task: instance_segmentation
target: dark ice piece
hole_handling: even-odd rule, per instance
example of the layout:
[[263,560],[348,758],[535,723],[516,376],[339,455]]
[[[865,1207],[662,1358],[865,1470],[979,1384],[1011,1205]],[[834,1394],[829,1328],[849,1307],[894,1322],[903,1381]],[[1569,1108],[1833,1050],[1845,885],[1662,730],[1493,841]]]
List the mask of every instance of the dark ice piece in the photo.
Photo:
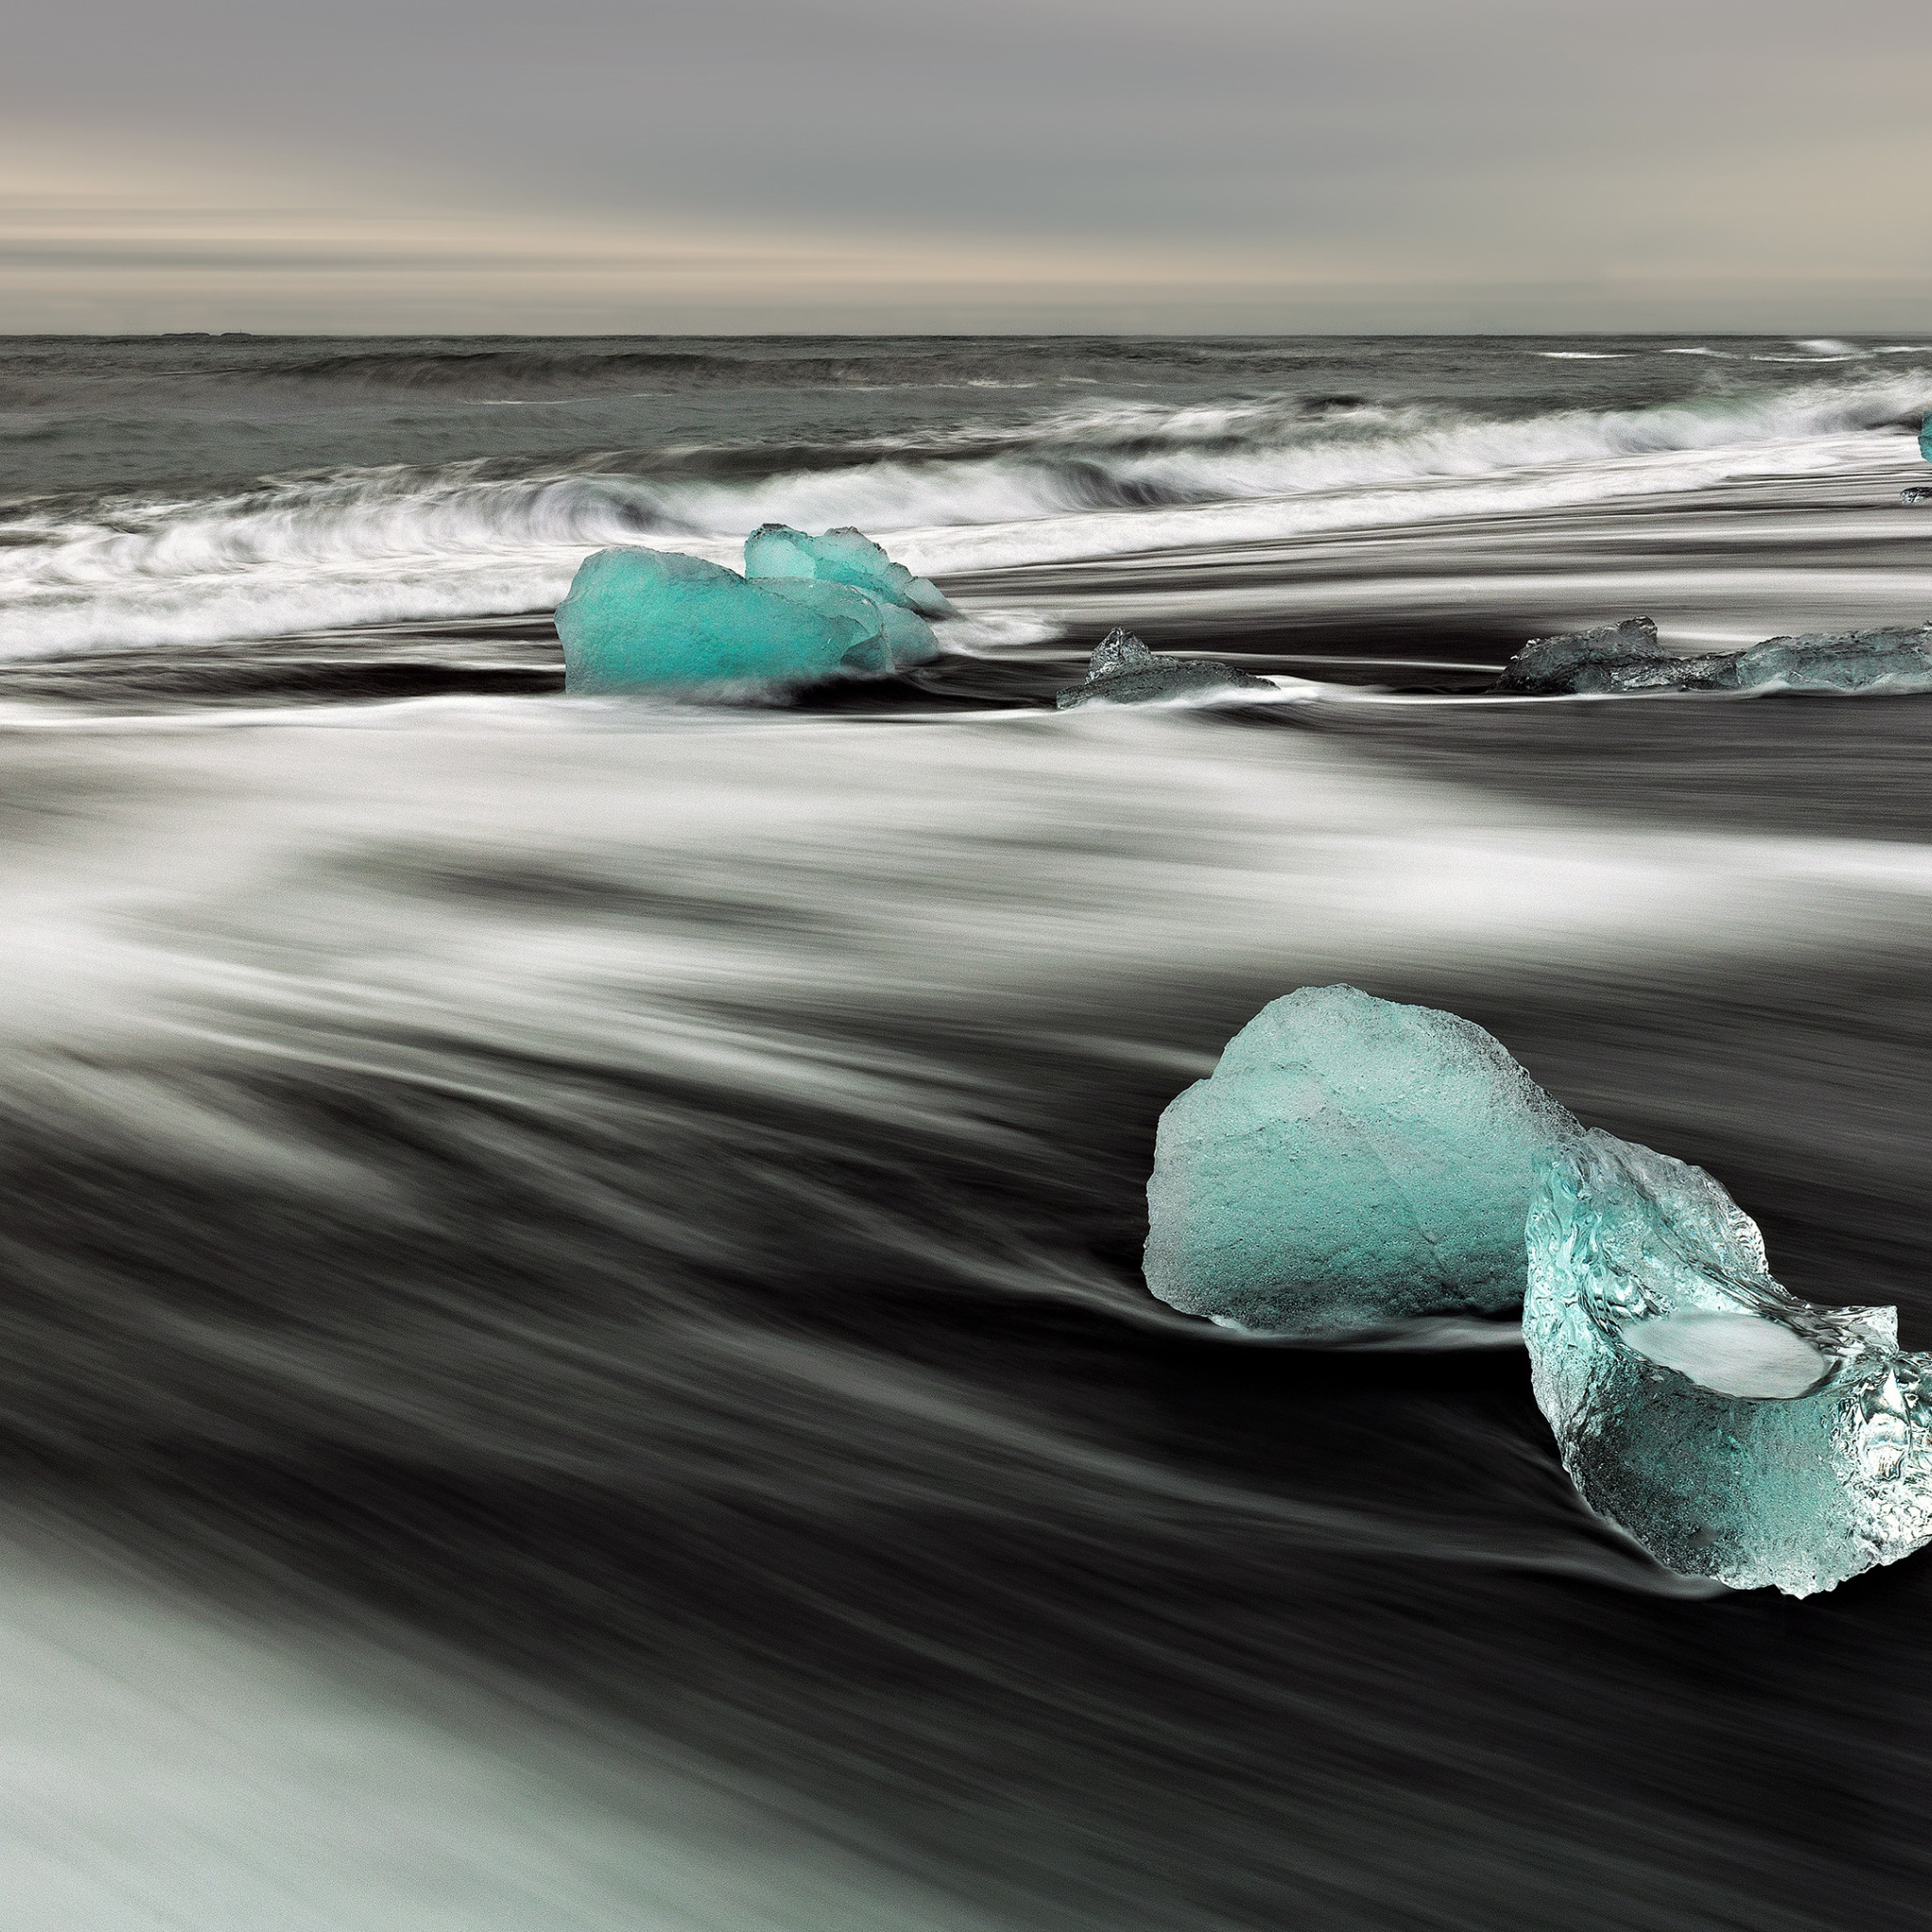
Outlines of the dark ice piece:
[[1090,680],[1155,668],[1157,661],[1148,646],[1136,635],[1117,625],[1107,636],[1091,655],[1088,675]]
[[1921,487],[1907,487],[1902,491],[1900,500],[1904,506],[1917,506],[1932,504],[1932,488]]
[[1574,635],[1532,641],[1511,658],[1494,691],[1543,696],[1610,692],[1791,691],[1842,694],[1913,694],[1932,691],[1932,625],[1892,626],[1869,631],[1775,637],[1743,650],[1682,657],[1662,650],[1650,619],[1637,619]]
[[1932,624],[1868,631],[1773,638],[1736,655],[1736,683],[1739,690],[1782,690],[1846,694],[1872,693],[1901,695],[1932,691]]
[[1265,691],[1275,689],[1264,679],[1218,662],[1155,656],[1140,638],[1121,627],[1114,628],[1092,654],[1086,682],[1058,691],[1056,702],[1062,708],[1092,701],[1125,703],[1147,702],[1215,691],[1250,688]]
[[1508,660],[1494,691],[1529,695],[1562,695],[1650,690],[1729,689],[1728,673],[1736,654],[1687,658],[1661,647],[1653,619],[1638,617],[1575,633],[1531,640]]

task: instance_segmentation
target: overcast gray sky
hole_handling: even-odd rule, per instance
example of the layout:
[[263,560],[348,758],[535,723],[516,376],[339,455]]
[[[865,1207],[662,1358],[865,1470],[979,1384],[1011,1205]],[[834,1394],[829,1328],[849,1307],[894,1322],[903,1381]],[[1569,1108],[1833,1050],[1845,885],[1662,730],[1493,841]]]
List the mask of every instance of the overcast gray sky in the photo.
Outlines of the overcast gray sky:
[[1639,328],[1925,331],[1932,315],[1932,8],[1924,0],[841,0],[784,6],[775,0],[339,1],[331,6],[73,0],[18,17],[0,73],[0,330],[265,327],[364,330]]

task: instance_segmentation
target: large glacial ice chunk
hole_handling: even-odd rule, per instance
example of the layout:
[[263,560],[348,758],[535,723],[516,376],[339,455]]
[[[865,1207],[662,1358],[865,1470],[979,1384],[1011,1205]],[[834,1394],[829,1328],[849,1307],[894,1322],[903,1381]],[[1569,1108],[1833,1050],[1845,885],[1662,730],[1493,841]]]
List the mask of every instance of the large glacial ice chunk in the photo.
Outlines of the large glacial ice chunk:
[[1147,1285],[1174,1307],[1256,1332],[1310,1336],[1375,1325],[1430,1313],[1503,1313],[1518,1307],[1524,1288],[1524,1224],[1539,1155],[1579,1135],[1579,1126],[1483,1028],[1453,1013],[1386,1001],[1342,985],[1303,989],[1272,1003],[1228,1043],[1212,1075],[1183,1091],[1162,1114],[1148,1192]]
[[642,548],[615,548],[593,553],[581,566],[556,616],[565,661],[567,690],[575,693],[755,686],[793,686],[841,675],[879,675],[935,656],[938,647],[928,627],[913,614],[843,583],[784,579],[755,583],[700,558]]
[[842,583],[860,589],[881,601],[931,620],[958,616],[958,611],[933,583],[891,559],[883,548],[851,526],[834,529],[815,537],[783,525],[767,523],[745,541],[745,574],[748,579],[799,579]]
[[1246,688],[1271,692],[1274,688],[1264,679],[1218,661],[1157,657],[1138,636],[1116,626],[1093,652],[1085,682],[1058,691],[1056,702],[1060,709],[1093,701],[1120,703],[1145,702]]
[[1510,659],[1495,688],[1496,691],[1545,695],[1653,691],[1796,691],[1819,693],[1907,695],[1932,691],[1932,623],[1858,631],[1774,638],[1739,651],[1685,656],[1662,650],[1650,619],[1634,619],[1578,634],[1531,641]]
[[1527,1224],[1529,1283],[1523,1320],[1536,1394],[1583,1499],[1671,1569],[1743,1588],[1770,1586],[1802,1597],[1907,1555],[1932,1538],[1932,1358],[1898,1351],[1894,1308],[1815,1307],[1793,1298],[1770,1274],[1758,1228],[1706,1172],[1594,1131],[1544,1157]]

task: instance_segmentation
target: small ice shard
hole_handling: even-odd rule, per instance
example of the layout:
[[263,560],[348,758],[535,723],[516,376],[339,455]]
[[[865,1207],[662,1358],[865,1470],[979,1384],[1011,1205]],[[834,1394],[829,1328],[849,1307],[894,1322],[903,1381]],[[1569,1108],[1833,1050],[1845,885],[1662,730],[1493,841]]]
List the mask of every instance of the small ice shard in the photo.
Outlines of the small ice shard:
[[765,524],[745,543],[745,575],[749,580],[802,579],[852,585],[885,602],[931,620],[958,616],[958,612],[931,581],[892,561],[883,548],[851,526],[830,530],[816,538],[781,524]]
[[1904,1557],[1932,1537],[1932,1356],[1899,1352],[1894,1308],[1815,1307],[1793,1298],[1770,1275],[1759,1230],[1705,1171],[1594,1131],[1544,1157],[1527,1224],[1529,1286],[1523,1318],[1536,1395],[1582,1498],[1669,1568],[1742,1588],[1772,1586],[1801,1597]]
[[1141,639],[1121,627],[1111,630],[1091,655],[1086,682],[1058,691],[1056,702],[1062,708],[1092,701],[1144,702],[1216,691],[1241,689],[1274,690],[1266,680],[1220,662],[1157,657]]
[[1904,489],[1901,492],[1901,503],[1908,507],[1928,504],[1932,504],[1932,488],[1913,486]]
[[1804,691],[1846,694],[1906,694],[1932,691],[1932,625],[1774,638],[1742,650],[1685,657],[1661,650],[1650,619],[1636,619],[1571,636],[1531,641],[1509,660],[1494,691],[1541,695],[1655,691]]
[[1182,1092],[1162,1114],[1148,1192],[1147,1285],[1174,1307],[1257,1333],[1318,1336],[1433,1313],[1507,1313],[1522,1301],[1525,1268],[1524,1230],[1539,1155],[1582,1131],[1481,1026],[1449,1012],[1386,1001],[1343,985],[1302,989],[1269,1005],[1228,1043],[1213,1074]]
[[750,581],[722,566],[691,556],[641,548],[613,548],[586,558],[556,615],[570,692],[590,694],[651,689],[690,690],[724,686],[793,686],[842,675],[880,675],[937,655],[937,643],[925,623],[908,610],[845,583],[791,579]]
[[1687,658],[1661,647],[1654,620],[1639,617],[1574,633],[1531,640],[1509,659],[1493,690],[1530,695],[1565,695],[1638,690],[1706,688],[1719,659]]

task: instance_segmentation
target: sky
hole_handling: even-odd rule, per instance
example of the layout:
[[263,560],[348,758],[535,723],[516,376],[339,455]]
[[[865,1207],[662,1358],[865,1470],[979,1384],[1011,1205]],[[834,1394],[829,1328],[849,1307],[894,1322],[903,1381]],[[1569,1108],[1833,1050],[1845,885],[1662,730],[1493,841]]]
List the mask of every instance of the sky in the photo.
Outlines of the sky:
[[380,332],[1559,331],[1672,329],[1850,334],[1932,326],[1932,8],[1918,0],[381,0],[303,7],[224,0],[74,0],[20,10],[0,70],[0,332],[219,329]]

